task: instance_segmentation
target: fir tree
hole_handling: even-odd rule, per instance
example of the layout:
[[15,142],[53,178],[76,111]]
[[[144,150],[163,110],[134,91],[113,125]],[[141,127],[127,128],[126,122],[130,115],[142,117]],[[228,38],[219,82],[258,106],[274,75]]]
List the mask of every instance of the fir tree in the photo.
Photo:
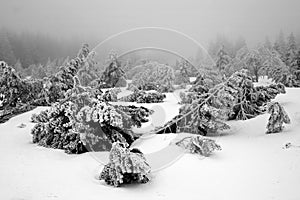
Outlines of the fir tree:
[[222,44],[222,46],[218,52],[217,55],[216,67],[221,71],[225,69],[230,62],[230,57],[225,50],[224,46]]
[[189,75],[188,68],[189,64],[187,60],[183,59],[181,59],[179,63],[177,63],[179,69],[177,73],[176,74],[175,79],[175,83],[178,84],[183,84],[185,85],[190,83],[189,77],[188,73]]
[[121,87],[125,87],[127,83],[125,73],[121,67],[121,63],[119,62],[117,58],[117,54],[115,52],[111,52],[109,56],[109,64],[108,66],[97,81],[100,88],[104,88]]
[[78,71],[78,76],[80,80],[82,85],[85,86],[91,85],[90,84],[91,82],[96,79],[99,78],[100,74],[99,69],[98,71],[97,63],[94,58],[95,56],[95,52],[90,52],[89,56],[87,57],[87,61]]
[[274,44],[273,49],[275,49],[280,55],[281,60],[285,61],[283,60],[285,60],[286,50],[286,44],[283,32],[281,30],[280,32],[277,39],[276,40]]
[[298,50],[294,57],[293,61],[291,63],[290,70],[292,74],[295,77],[297,84],[293,85],[296,86],[300,87],[300,50]]
[[285,58],[285,64],[286,62],[287,66],[291,66],[294,61],[295,58],[297,53],[297,48],[295,38],[292,32],[288,38],[287,48]]
[[246,57],[245,56],[245,61],[246,65],[250,72],[255,78],[255,81],[258,82],[258,80],[261,68],[263,67],[263,60],[261,56],[261,53],[257,50],[250,50]]

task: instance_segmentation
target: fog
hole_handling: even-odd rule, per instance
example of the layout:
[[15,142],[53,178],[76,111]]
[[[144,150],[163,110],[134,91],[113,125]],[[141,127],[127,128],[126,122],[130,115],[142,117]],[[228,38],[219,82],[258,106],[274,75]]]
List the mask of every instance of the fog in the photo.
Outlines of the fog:
[[111,35],[127,29],[144,26],[166,27],[183,32],[192,37],[204,45],[206,45],[219,34],[224,35],[230,39],[234,39],[240,36],[244,37],[249,45],[253,45],[263,41],[266,35],[273,39],[277,36],[280,30],[287,34],[294,32],[297,36],[300,31],[300,24],[297,19],[300,19],[300,0],[294,0],[214,0],[197,0],[193,1],[189,0],[180,1],[168,0],[149,0],[145,1],[139,0],[59,0],[0,0],[1,4],[0,9],[0,26],[9,28],[19,32],[26,31],[44,34],[58,38],[67,38],[78,37],[84,39],[93,38],[100,41]]

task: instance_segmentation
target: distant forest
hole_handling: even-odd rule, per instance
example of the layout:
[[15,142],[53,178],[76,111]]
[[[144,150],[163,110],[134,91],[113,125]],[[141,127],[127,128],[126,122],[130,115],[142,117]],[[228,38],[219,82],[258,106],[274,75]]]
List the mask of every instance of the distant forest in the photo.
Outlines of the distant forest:
[[[88,43],[90,47],[94,47],[97,43],[96,39],[92,38],[85,42],[83,38],[77,38],[70,36],[70,38],[59,39],[52,36],[47,36],[46,34],[25,32],[21,33],[17,33],[8,29],[0,28],[0,61],[3,60],[18,71],[20,76],[24,78],[29,76],[33,78],[42,78],[50,74],[57,72],[60,66],[67,62],[69,57],[74,57],[82,45],[84,43]],[[235,41],[230,40],[223,35],[219,35],[212,41],[210,43],[207,49],[209,53],[216,62],[218,62],[220,49],[223,49],[230,58],[234,58],[239,50],[248,46],[246,40],[242,37],[237,38]],[[262,39],[261,45],[270,50],[273,49],[277,51],[281,56],[284,62],[290,46],[294,46],[293,49],[299,49],[300,38],[298,34],[289,33],[286,35],[281,31],[275,39],[273,42],[267,37]],[[132,65],[137,65],[135,61]]]
[[62,59],[69,57],[74,57],[84,42],[92,42],[90,41],[85,41],[77,36],[77,38],[70,36],[70,38],[59,39],[39,33],[36,34],[27,32],[17,33],[14,31],[2,28],[0,31],[0,60],[6,61],[9,65],[13,66],[17,63],[21,64],[23,68],[27,68],[31,65],[39,65],[37,64],[46,65],[50,61]]

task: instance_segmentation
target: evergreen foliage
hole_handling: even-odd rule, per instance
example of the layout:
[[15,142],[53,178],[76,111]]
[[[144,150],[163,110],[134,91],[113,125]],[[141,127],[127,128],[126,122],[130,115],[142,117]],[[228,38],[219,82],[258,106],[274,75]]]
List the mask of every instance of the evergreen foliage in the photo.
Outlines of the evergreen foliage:
[[228,129],[229,127],[224,121],[228,119],[246,120],[254,117],[264,112],[266,104],[278,94],[286,92],[282,84],[275,84],[268,86],[264,86],[254,87],[251,77],[247,74],[247,70],[242,70],[233,74],[227,81],[212,88],[206,93],[202,94],[192,93],[183,101],[188,104],[183,105],[180,109],[179,115],[175,116],[172,120],[168,122],[163,126],[155,130],[157,134],[172,132],[175,133],[182,132],[186,132],[203,135],[210,133],[215,133],[221,130]]
[[216,67],[221,71],[225,69],[230,62],[231,58],[230,57],[225,50],[225,48],[222,44],[222,46],[218,52],[217,55]]
[[121,101],[129,102],[146,103],[158,103],[163,102],[163,101],[166,97],[166,95],[159,92],[150,92],[142,91],[137,89],[131,94],[127,96],[125,96],[119,99]]
[[267,134],[272,133],[277,133],[282,131],[284,127],[283,128],[283,123],[289,124],[290,123],[290,119],[288,115],[282,106],[277,102],[273,102],[268,104],[268,112],[270,115],[267,126]]
[[9,66],[4,62],[0,62],[0,85],[1,103],[0,108],[1,112],[0,117],[0,122],[4,122],[13,116],[32,109],[38,105],[50,105],[46,98],[50,97],[47,94],[42,80],[27,80],[21,79],[14,69],[10,66]]
[[187,85],[185,84],[190,84],[189,75],[188,69],[189,63],[187,60],[183,59],[181,59],[180,62],[179,61],[177,68],[178,66],[179,70],[175,72],[175,78],[174,83],[179,85],[183,84]]
[[175,143],[177,145],[189,151],[190,153],[194,154],[198,154],[202,156],[208,157],[209,156],[216,150],[221,150],[221,148],[214,140],[200,136],[196,135],[198,136],[194,136],[186,137]]
[[117,58],[117,54],[115,52],[111,52],[109,56],[109,63],[108,67],[106,67],[104,72],[103,72],[101,76],[97,81],[100,88],[105,88],[122,87],[126,87],[127,83],[126,81],[126,77],[125,73],[121,67],[121,63],[119,62]]
[[107,184],[117,187],[121,186],[122,184],[139,183],[147,183],[149,180],[149,174],[151,169],[144,156],[142,152],[137,149],[133,149],[131,150],[127,148],[126,144],[118,143],[120,142],[114,142],[109,155],[109,163],[105,165],[100,175],[100,180],[104,180]]
[[147,63],[141,67],[142,70],[134,76],[131,84],[135,85],[139,90],[156,90],[159,92],[170,92],[174,91],[174,87],[173,86],[175,77],[174,72],[174,71],[170,66],[162,64],[160,64],[156,62],[150,62],[148,63]]
[[131,130],[132,126],[140,127],[143,122],[147,122],[151,112],[147,108],[131,106],[116,106],[110,105],[107,101],[107,96],[96,89],[81,86],[78,77],[73,77],[74,85],[72,89],[68,90],[63,100],[52,105],[50,109],[32,117],[32,121],[38,122],[32,130],[33,138],[33,142],[46,147],[63,149],[68,153],[81,153],[92,150],[97,151],[110,150],[112,143],[118,141],[130,145],[137,137],[133,135]]

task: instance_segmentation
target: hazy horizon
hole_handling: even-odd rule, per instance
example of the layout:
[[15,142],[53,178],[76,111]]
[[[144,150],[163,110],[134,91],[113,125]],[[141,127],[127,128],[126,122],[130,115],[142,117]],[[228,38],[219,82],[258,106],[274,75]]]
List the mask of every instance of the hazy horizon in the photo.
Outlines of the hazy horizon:
[[242,1],[234,0],[230,0],[176,1],[166,0],[162,1],[154,0],[150,1],[132,0],[125,1],[107,0],[90,0],[86,1],[70,0],[59,1],[57,0],[26,0],[22,1],[14,0],[0,0],[1,4],[0,11],[0,27],[5,27],[18,32],[22,32],[41,33],[56,38],[62,39],[76,37],[85,40],[93,38],[99,42],[111,35],[122,31],[138,27],[146,27],[150,26],[171,28],[182,32],[194,38],[205,46],[211,41],[215,39],[217,35],[224,35],[230,39],[234,40],[241,36],[245,38],[247,42],[250,46],[264,41],[265,36],[269,36],[272,41],[281,30],[287,35],[292,32],[298,36],[300,33],[300,25],[296,19],[300,19],[300,13],[298,9],[300,6],[300,1],[296,0],[281,1],[279,0],[266,0],[262,1],[254,0],[246,0]]

